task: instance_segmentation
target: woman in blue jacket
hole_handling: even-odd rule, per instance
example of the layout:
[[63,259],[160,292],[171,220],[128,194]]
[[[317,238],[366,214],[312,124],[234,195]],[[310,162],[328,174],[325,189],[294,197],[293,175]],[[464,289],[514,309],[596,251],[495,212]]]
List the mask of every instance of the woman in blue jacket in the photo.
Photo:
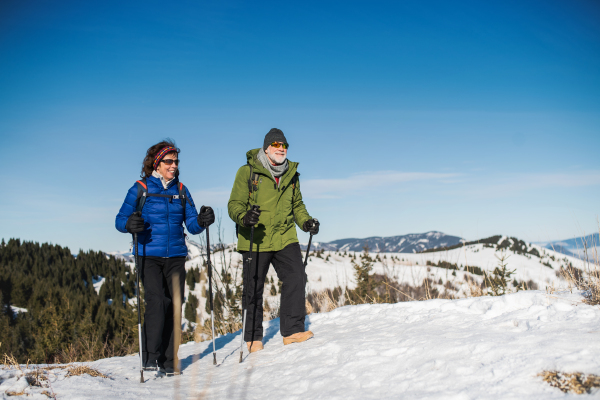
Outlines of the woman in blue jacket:
[[[116,227],[121,233],[138,233],[138,264],[141,268],[141,276],[145,291],[146,310],[144,315],[143,340],[143,359],[145,367],[156,367],[167,373],[174,371],[173,296],[173,275],[178,274],[182,305],[186,272],[185,267],[187,252],[183,223],[191,234],[199,234],[208,226],[214,222],[214,211],[209,207],[202,207],[199,215],[188,190],[179,181],[178,155],[180,151],[172,141],[162,141],[148,149],[143,165],[141,174],[142,180],[136,182],[129,190],[122,206],[116,218]],[[145,199],[141,212],[136,210],[141,198]]]

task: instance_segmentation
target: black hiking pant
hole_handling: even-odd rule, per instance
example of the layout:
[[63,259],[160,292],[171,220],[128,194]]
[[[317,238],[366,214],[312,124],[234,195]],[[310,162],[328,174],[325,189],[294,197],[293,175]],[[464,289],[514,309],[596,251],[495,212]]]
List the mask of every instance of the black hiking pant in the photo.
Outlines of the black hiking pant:
[[247,312],[244,341],[261,341],[263,337],[263,299],[264,285],[270,264],[272,264],[279,279],[282,283],[280,306],[280,331],[283,337],[305,331],[305,289],[306,277],[299,243],[293,243],[276,252],[253,252],[251,265],[246,262],[249,252],[243,252],[244,266],[244,295]]
[[143,364],[154,367],[158,364],[160,367],[170,368],[174,367],[174,328],[173,287],[173,275],[178,274],[179,278],[180,298],[180,304],[183,304],[185,277],[185,257],[179,257],[167,258],[146,256],[141,258],[141,269],[145,295],[145,306],[144,323],[142,335],[143,347]]

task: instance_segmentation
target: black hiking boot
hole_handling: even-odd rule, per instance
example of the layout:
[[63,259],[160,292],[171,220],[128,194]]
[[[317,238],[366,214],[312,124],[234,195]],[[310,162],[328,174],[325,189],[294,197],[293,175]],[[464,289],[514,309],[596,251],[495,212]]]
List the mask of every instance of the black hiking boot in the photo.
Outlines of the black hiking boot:
[[159,369],[159,373],[168,376],[180,375],[181,373],[180,372],[176,372],[174,368],[172,367],[162,367]]
[[147,360],[143,367],[144,372],[145,371],[157,371],[159,370],[159,366],[157,361],[155,360]]

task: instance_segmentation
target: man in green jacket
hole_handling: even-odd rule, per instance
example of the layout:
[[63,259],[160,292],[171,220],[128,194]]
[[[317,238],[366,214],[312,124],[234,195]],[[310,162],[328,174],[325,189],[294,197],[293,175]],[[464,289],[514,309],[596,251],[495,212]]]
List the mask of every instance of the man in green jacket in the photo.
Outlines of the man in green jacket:
[[[243,259],[247,260],[250,250],[251,226],[254,230],[251,263],[244,262],[244,292],[243,296],[247,311],[244,339],[250,352],[261,350],[263,334],[263,299],[264,283],[270,264],[273,264],[278,277],[282,283],[280,309],[280,328],[284,344],[305,341],[313,336],[312,332],[305,330],[305,291],[306,277],[300,247],[296,233],[295,224],[311,234],[318,234],[320,223],[309,215],[302,200],[297,170],[298,164],[287,160],[288,142],[281,130],[274,128],[266,134],[262,148],[251,150],[246,153],[247,164],[238,169],[228,204],[228,214],[238,227],[238,251],[242,253]],[[255,205],[259,206],[258,211],[251,208]]]

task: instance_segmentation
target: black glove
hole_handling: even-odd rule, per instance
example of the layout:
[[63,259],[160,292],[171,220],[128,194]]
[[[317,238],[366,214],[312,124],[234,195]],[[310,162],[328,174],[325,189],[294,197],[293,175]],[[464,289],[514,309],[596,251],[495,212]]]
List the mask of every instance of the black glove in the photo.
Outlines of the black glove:
[[137,233],[141,232],[145,229],[144,224],[145,226],[145,222],[144,220],[141,216],[141,212],[139,211],[135,211],[128,219],[126,225],[126,230],[130,233]]
[[261,211],[258,206],[253,206],[246,214],[243,218],[243,222],[244,226],[249,227],[251,227],[258,223],[261,212]]
[[319,230],[320,222],[316,219],[312,219],[307,221],[303,224],[303,229],[305,232],[309,232],[310,234],[314,235],[318,234]]
[[202,206],[200,210],[200,212],[197,219],[198,223],[201,227],[205,228],[209,226],[214,223],[215,219],[215,217],[214,212],[212,208],[208,206]]

